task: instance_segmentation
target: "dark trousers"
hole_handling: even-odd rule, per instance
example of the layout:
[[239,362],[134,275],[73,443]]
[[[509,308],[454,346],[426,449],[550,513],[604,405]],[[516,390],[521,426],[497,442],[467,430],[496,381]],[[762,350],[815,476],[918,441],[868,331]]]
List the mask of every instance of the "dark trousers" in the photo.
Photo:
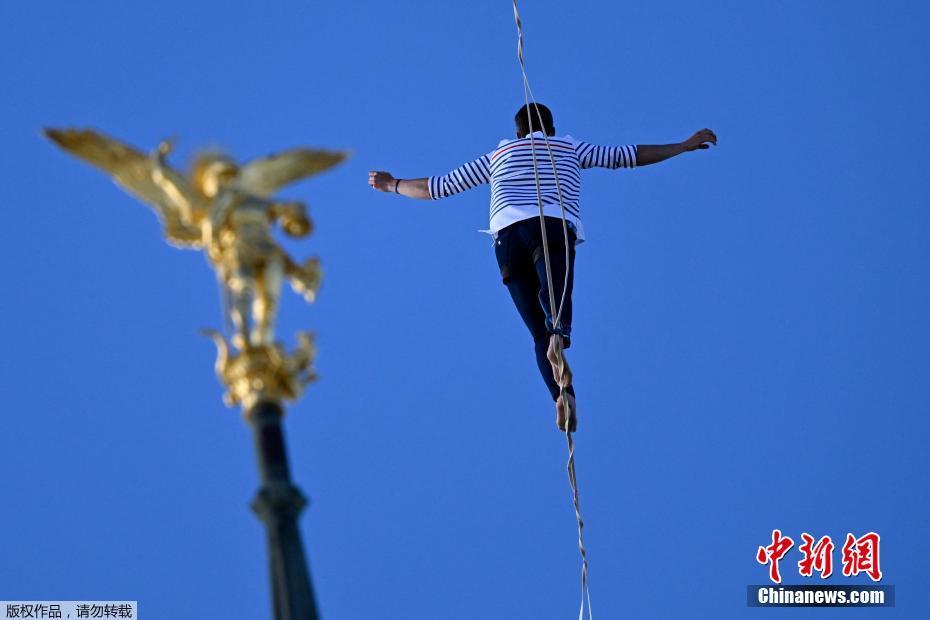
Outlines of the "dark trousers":
[[[545,217],[549,254],[555,299],[556,313],[565,287],[565,297],[558,325],[553,325],[543,248],[541,225],[537,217],[514,223],[498,232],[495,247],[495,251],[503,282],[508,289],[515,305],[533,339],[537,364],[553,400],[558,399],[559,387],[554,378],[547,354],[550,333],[562,334],[566,349],[570,344],[572,313],[572,294],[576,237],[572,225],[568,225],[568,265],[566,265],[565,239],[561,218]],[[573,395],[575,390],[570,386],[565,390]],[[567,288],[565,281],[566,267],[568,271]]]

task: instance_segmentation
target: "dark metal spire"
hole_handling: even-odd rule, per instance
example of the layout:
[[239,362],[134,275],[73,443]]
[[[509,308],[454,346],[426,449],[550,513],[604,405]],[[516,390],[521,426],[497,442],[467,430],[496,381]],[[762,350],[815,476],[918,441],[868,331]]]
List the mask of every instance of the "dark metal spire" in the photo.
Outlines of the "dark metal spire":
[[309,571],[296,519],[308,502],[303,494],[291,481],[281,418],[284,412],[281,404],[271,401],[260,401],[245,412],[253,431],[261,485],[251,507],[266,525],[274,616],[275,620],[318,620],[318,615]]

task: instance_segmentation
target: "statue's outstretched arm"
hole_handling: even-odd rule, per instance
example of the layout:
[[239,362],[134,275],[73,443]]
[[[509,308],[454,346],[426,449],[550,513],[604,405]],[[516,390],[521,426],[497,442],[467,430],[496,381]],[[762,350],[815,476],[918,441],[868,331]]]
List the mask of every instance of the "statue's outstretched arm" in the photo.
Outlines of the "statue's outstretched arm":
[[194,219],[196,208],[194,194],[186,179],[176,171],[166,164],[166,158],[173,148],[173,140],[164,140],[151,155],[152,169],[151,173],[153,182],[161,189],[165,196],[179,215],[183,223],[189,225],[195,223]]
[[313,229],[313,222],[308,216],[306,207],[303,203],[296,201],[279,201],[271,204],[269,214],[272,220],[279,223],[287,235],[294,237],[304,237],[310,234]]

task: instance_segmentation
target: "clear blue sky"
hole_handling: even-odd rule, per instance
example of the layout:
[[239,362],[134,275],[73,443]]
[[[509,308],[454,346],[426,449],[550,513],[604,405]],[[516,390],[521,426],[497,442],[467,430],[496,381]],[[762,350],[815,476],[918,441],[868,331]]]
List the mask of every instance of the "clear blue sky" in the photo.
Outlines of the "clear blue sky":
[[[488,196],[484,188],[438,203],[418,203],[370,191],[366,171],[381,168],[404,178],[443,173],[509,137],[521,94],[510,2],[272,3],[170,1],[154,3],[6,2],[0,9],[0,65],[4,79],[0,253],[7,276],[0,307],[6,328],[0,369],[3,505],[0,511],[0,599],[139,599],[144,618],[266,618],[269,607],[264,531],[247,506],[258,484],[249,430],[237,412],[224,408],[213,370],[214,348],[196,330],[222,324],[214,281],[203,256],[165,246],[155,217],[97,172],[57,151],[38,134],[42,125],[94,126],[147,150],[167,135],[180,137],[174,162],[185,167],[196,146],[221,145],[242,159],[301,144],[352,149],[352,160],[284,194],[309,202],[318,232],[293,253],[321,255],[327,276],[316,306],[286,294],[280,333],[309,328],[318,332],[320,380],[287,415],[287,432],[294,476],[313,502],[300,521],[325,619],[573,618],[578,610],[578,559],[561,436],[533,361],[531,343],[500,281],[485,227]],[[578,250],[573,361],[581,416],[577,458],[597,618],[752,618],[766,613],[745,607],[745,586],[767,578],[754,556],[776,527],[793,536],[881,533],[883,582],[897,586],[896,609],[779,611],[796,618],[928,617],[930,370],[930,191],[928,187],[930,6],[916,2],[526,2],[522,3],[530,75],[537,97],[554,109],[558,130],[601,144],[679,141],[705,125],[717,131],[720,147],[640,170],[591,171],[584,177],[583,212],[589,240]],[[799,582],[794,549],[782,566],[788,582]],[[863,582],[835,575],[830,583]]]

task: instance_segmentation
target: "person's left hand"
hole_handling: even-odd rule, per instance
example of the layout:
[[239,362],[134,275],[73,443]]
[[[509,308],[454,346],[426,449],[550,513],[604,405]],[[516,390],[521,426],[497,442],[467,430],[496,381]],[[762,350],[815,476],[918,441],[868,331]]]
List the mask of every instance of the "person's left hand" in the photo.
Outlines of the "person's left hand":
[[692,151],[698,149],[708,149],[710,144],[717,145],[717,137],[713,131],[705,128],[697,132],[682,143],[685,151]]

